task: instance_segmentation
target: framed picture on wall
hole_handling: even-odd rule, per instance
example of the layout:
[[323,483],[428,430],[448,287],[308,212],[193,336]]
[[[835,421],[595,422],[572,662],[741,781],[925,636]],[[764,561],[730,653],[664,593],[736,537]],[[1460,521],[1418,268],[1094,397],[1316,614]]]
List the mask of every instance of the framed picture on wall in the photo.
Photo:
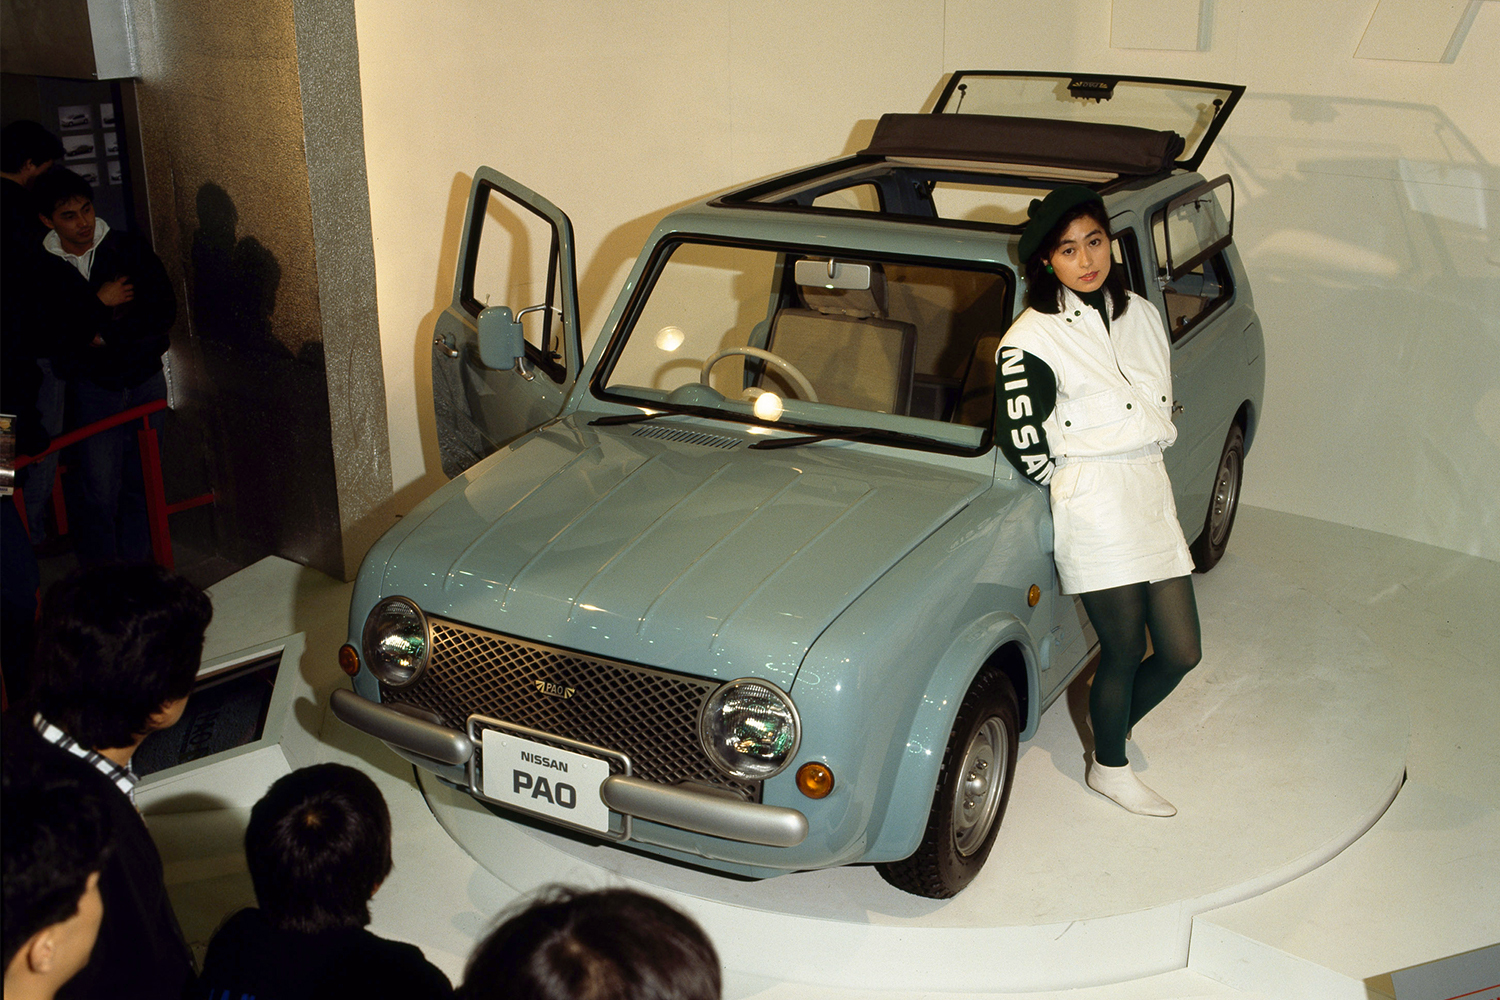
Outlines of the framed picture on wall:
[[61,106],[58,110],[58,124],[61,131],[84,129],[91,129],[94,124],[93,108],[88,105]]
[[108,183],[117,186],[122,184],[122,174],[120,161],[111,159],[107,163],[107,169]]
[[115,125],[115,115],[114,104],[106,102],[99,105],[99,122],[101,126],[108,127]]
[[69,168],[82,178],[92,187],[98,186],[99,182],[99,165],[95,162],[76,164]]
[[106,156],[119,156],[119,134],[111,131],[104,134],[103,140],[104,144],[102,153]]
[[95,140],[92,133],[61,137],[64,149],[64,160],[69,161],[91,157],[96,154]]

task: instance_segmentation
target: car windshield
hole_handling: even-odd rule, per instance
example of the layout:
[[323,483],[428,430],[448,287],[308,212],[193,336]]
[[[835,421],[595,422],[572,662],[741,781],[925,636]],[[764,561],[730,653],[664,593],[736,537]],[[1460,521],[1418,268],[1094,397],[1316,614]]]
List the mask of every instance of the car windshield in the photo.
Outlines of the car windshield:
[[1176,132],[1184,138],[1186,146],[1178,161],[1184,168],[1195,169],[1244,87],[1188,81],[1120,77],[996,72],[962,72],[954,75],[937,106],[939,113],[981,114],[1052,120],[1071,120]]
[[602,397],[668,411],[704,412],[767,425],[911,446],[971,452],[986,446],[993,415],[994,355],[1010,316],[1012,281],[1007,270],[960,269],[940,263],[887,258],[866,254],[680,241],[658,254],[647,294],[638,297],[615,338],[594,388]]

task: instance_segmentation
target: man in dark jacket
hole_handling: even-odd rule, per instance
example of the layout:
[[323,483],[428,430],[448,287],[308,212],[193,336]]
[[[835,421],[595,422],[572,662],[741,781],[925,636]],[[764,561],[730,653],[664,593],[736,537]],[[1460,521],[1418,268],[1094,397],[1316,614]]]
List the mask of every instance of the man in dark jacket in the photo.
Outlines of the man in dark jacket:
[[[45,231],[30,187],[64,155],[60,140],[35,121],[20,120],[0,129],[0,211],[3,223],[0,263],[0,412],[16,415],[16,454],[33,456],[49,447],[50,435],[61,430],[63,401],[61,387],[38,357],[37,326],[34,310],[38,263],[46,256],[41,244]],[[22,470],[16,484],[25,491],[30,532],[8,497],[0,502],[0,659],[8,697],[15,700],[26,693],[39,572],[30,541],[42,537],[38,530],[56,467],[55,454]]]
[[38,209],[30,190],[35,180],[49,171],[64,154],[63,146],[57,137],[34,121],[20,120],[5,126],[0,135],[0,193],[0,204],[3,208],[3,222],[4,252],[8,255],[13,252],[12,241],[32,247],[40,241],[46,231],[37,216]]
[[[56,167],[37,180],[32,188],[49,232],[42,244],[51,257],[44,295],[57,306],[53,314],[63,355],[53,363],[69,384],[70,425],[81,426],[167,396],[162,361],[177,310],[176,298],[164,266],[146,243],[130,233],[112,229],[94,214],[91,188],[79,175]],[[152,556],[135,425],[124,425],[89,437],[77,446],[77,488],[70,494],[76,553],[84,565],[117,559],[144,560]],[[160,413],[153,417],[153,426],[160,429]]]
[[371,898],[392,870],[391,821],[387,804],[375,783],[363,772],[339,763],[324,763],[302,768],[278,779],[252,810],[244,839],[247,864],[259,906],[239,910],[220,927],[209,945],[199,986],[200,997],[267,1000],[322,1000],[333,996],[367,1000],[447,1000],[453,996],[449,980],[413,944],[381,938],[369,931]]
[[3,784],[4,820],[0,835],[3,840],[3,899],[4,995],[10,1000],[54,997],[57,989],[87,965],[101,922],[103,903],[97,884],[108,855],[110,836],[108,793],[51,768],[39,773],[26,769],[32,755],[9,753],[11,733],[4,730],[5,752],[0,757],[0,780]]
[[130,765],[136,750],[150,733],[172,726],[182,714],[200,663],[204,633],[213,613],[208,597],[194,585],[152,564],[111,564],[82,569],[50,589],[44,599],[27,727],[23,719],[8,720],[4,730],[6,766],[71,776],[94,787],[108,804],[114,846],[97,883],[105,911],[89,964],[57,994],[61,998],[109,998],[113,1000],[176,1000],[189,990],[194,978],[193,961],[167,897],[161,858],[133,802],[136,778]]

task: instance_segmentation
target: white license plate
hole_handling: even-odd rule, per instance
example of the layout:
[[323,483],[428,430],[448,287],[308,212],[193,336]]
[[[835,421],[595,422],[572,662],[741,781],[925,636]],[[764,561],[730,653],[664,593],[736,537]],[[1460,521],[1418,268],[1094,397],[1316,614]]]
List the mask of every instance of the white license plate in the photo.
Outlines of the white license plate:
[[538,743],[492,729],[483,729],[480,793],[491,800],[555,820],[603,833],[609,833],[609,810],[600,796],[601,784],[610,776],[610,765],[606,761]]

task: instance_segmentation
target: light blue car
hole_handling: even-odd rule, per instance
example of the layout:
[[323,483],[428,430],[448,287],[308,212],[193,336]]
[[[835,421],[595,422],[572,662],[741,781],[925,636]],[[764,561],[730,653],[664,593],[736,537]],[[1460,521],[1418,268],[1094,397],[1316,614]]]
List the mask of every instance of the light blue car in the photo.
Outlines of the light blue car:
[[333,711],[426,771],[492,805],[497,817],[525,817],[708,867],[750,876],[870,862],[896,887],[933,898],[958,893],[984,864],[1007,805],[1019,744],[1089,660],[1097,643],[1077,600],[1057,590],[1048,497],[1002,459],[994,443],[995,347],[1024,300],[1016,247],[1029,202],[1060,182],[1100,190],[1113,220],[1115,259],[1133,289],[1159,306],[1172,340],[1179,440],[1166,454],[1188,540],[1203,571],[1222,555],[1234,521],[1244,456],[1259,423],[1264,377],[1262,333],[1233,237],[1233,183],[1194,172],[1244,88],[1167,79],[968,72],[953,74],[933,113],[885,115],[864,152],[774,177],[669,214],[651,234],[588,358],[583,358],[571,223],[551,203],[491,168],[476,171],[450,306],[436,325],[434,389],[445,466],[453,478],[375,544],[358,574],[342,661],[355,689],[334,693]]

